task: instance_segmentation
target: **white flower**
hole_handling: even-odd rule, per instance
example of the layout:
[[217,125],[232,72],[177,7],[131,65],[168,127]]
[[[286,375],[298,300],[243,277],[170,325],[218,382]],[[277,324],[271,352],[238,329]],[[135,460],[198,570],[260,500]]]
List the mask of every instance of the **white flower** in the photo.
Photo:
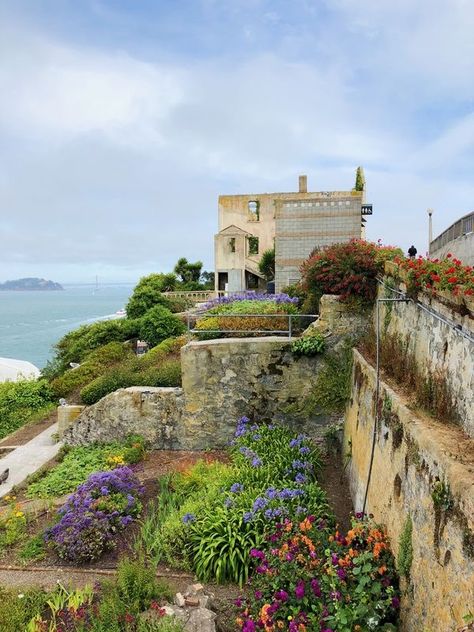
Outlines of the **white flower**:
[[25,594],[22,593],[18,594],[18,598],[21,599],[25,598],[24,597],[24,595]]

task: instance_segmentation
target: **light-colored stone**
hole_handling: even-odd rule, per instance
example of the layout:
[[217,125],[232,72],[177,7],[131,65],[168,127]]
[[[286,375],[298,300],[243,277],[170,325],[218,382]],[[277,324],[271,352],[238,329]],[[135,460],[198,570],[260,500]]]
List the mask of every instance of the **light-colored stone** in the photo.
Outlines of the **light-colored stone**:
[[184,607],[185,603],[185,599],[183,595],[179,592],[175,595],[174,601],[176,605],[180,607]]
[[216,614],[206,608],[195,608],[190,613],[189,619],[187,621],[184,628],[185,632],[215,632],[216,629],[214,621],[216,617]]
[[65,430],[73,423],[82,412],[85,408],[85,406],[79,405],[65,405],[57,407],[58,432],[58,436],[61,440],[63,438]]
[[[413,524],[413,558],[410,586],[403,594],[401,610],[403,632],[423,630],[453,632],[462,626],[462,618],[474,605],[474,441],[466,436],[460,428],[435,421],[428,417],[417,415],[407,407],[402,397],[382,382],[380,389],[379,405],[383,410],[377,431],[371,481],[368,494],[367,511],[373,514],[376,521],[386,526],[395,558],[398,553],[401,532],[407,516],[411,517]],[[362,508],[369,466],[375,410],[375,371],[355,350],[351,401],[346,415],[344,435],[344,452],[351,455],[348,471],[351,492],[356,512]],[[449,490],[453,505],[451,511],[445,512],[435,508],[432,495],[436,481],[441,481]]]
[[[459,423],[470,437],[474,437],[474,343],[466,337],[459,335],[459,329],[474,338],[474,319],[468,315],[463,316],[452,306],[446,305],[429,295],[420,293],[418,299],[421,307],[414,302],[402,303],[380,304],[380,321],[383,335],[398,336],[415,359],[418,369],[427,374],[428,370],[433,375],[439,376],[446,381],[459,414]],[[452,326],[442,322],[426,311],[422,307],[436,312],[443,318],[452,323]],[[381,288],[379,294],[379,299],[387,296],[394,297],[392,293]]]

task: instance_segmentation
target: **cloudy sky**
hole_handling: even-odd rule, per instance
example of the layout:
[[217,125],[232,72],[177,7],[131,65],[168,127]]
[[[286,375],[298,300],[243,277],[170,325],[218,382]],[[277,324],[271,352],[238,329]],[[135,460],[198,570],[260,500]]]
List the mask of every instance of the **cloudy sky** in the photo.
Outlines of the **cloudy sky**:
[[427,207],[433,207],[435,235],[474,206],[474,2],[467,0],[148,0],[0,0],[0,281],[23,276],[44,276],[59,281],[93,281],[96,274],[105,280],[133,280],[152,271],[169,270],[179,256],[202,260],[212,270],[218,194],[295,190],[299,173],[308,173],[309,190],[349,189],[353,186],[355,166],[363,164],[374,215],[368,222],[368,237],[407,247],[413,242],[424,253],[427,246]]

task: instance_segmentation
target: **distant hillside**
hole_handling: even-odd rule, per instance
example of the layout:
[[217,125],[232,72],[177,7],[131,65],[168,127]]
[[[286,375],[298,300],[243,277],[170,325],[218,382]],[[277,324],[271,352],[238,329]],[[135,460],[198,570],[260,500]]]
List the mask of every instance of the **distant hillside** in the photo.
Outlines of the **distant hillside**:
[[0,283],[0,291],[29,291],[33,290],[38,291],[51,291],[64,290],[61,284],[48,280],[40,278],[21,278],[23,279],[9,280],[4,283]]

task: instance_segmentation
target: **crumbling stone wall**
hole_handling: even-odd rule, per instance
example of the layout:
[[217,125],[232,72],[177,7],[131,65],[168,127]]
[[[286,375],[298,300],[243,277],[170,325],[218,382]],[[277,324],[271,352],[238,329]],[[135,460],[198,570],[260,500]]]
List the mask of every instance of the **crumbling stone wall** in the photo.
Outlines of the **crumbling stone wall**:
[[381,382],[379,401],[375,402],[375,371],[358,352],[354,351],[353,381],[351,399],[346,415],[344,433],[344,452],[349,460],[347,470],[355,511],[361,511],[368,474],[376,406],[379,406],[380,418],[377,430],[373,467],[366,511],[373,514],[376,521],[386,526],[395,556],[399,554],[401,533],[408,515],[413,523],[412,540],[413,559],[408,578],[402,578],[402,630],[409,632],[421,630],[452,632],[461,628],[463,620],[474,602],[474,443],[458,427],[438,422],[427,416],[421,416],[408,408],[402,396]]
[[321,365],[321,357],[296,357],[291,351],[291,342],[280,337],[259,338],[223,339],[189,343],[181,349],[182,375],[182,388],[133,387],[116,391],[85,410],[65,434],[65,442],[72,444],[83,444],[119,440],[131,433],[141,433],[155,448],[202,450],[226,446],[232,437],[236,422],[243,414],[253,418],[281,420],[304,431],[320,435],[328,418],[321,416],[303,419],[286,412],[289,406],[309,394]]

